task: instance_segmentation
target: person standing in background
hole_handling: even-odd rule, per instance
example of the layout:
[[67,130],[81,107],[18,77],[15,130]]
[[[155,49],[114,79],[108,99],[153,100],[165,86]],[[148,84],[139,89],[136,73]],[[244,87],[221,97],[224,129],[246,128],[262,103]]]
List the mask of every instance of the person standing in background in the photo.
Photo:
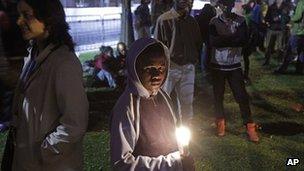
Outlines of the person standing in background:
[[141,3],[137,8],[134,13],[135,15],[135,27],[134,27],[136,31],[136,39],[151,37],[150,28],[152,24],[151,21],[151,17],[149,8],[148,4],[150,4],[150,0],[141,0]]
[[152,0],[151,7],[151,19],[152,21],[151,34],[154,34],[154,32],[156,24],[158,17],[172,8],[173,4],[173,0]]
[[210,45],[212,48],[211,61],[209,66],[212,71],[213,86],[215,101],[215,108],[217,131],[217,135],[221,137],[225,135],[226,119],[224,111],[223,100],[224,100],[225,84],[227,79],[235,99],[239,105],[243,123],[246,127],[248,136],[250,141],[257,142],[260,140],[256,131],[256,125],[252,119],[248,93],[245,88],[243,73],[241,67],[242,49],[248,40],[247,26],[244,17],[243,17],[231,12],[234,6],[235,0],[219,0],[218,4],[224,13],[214,18],[210,21]]
[[272,53],[276,50],[280,53],[284,47],[284,35],[285,31],[287,28],[287,24],[289,23],[290,19],[288,9],[287,11],[288,5],[282,0],[276,0],[268,9],[267,13],[265,17],[265,20],[268,26],[267,34],[266,39],[266,44],[265,61],[263,65],[265,66],[270,64],[270,60]]
[[172,62],[169,69],[169,77],[164,86],[164,90],[170,95],[174,90],[177,96],[178,112],[182,117],[182,119],[186,124],[190,122],[193,116],[193,97],[194,93],[195,71],[195,65],[200,57],[200,53],[202,46],[202,40],[199,26],[195,19],[190,15],[190,11],[192,6],[193,0],[175,0],[173,8],[169,11],[163,14],[158,18],[155,31],[154,37],[165,44],[169,48],[170,52],[170,58]]
[[299,0],[296,6],[296,8],[294,14],[291,18],[292,24],[291,34],[292,34],[289,40],[289,42],[285,52],[284,53],[284,59],[283,64],[279,67],[280,68],[274,72],[277,74],[283,74],[287,70],[288,66],[292,60],[292,52],[295,47],[296,49],[298,58],[297,59],[296,70],[296,74],[302,75],[303,74],[304,60],[304,0]]

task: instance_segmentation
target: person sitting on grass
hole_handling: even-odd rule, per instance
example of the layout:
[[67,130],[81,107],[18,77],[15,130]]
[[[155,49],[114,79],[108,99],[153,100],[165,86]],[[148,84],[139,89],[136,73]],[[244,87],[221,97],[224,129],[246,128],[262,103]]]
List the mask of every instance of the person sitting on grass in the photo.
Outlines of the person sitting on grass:
[[124,70],[125,68],[126,57],[127,51],[127,47],[125,43],[122,42],[118,42],[120,43],[117,43],[117,54],[116,59],[117,59],[119,64],[119,68]]
[[111,117],[110,135],[110,145],[111,163],[113,170],[127,171],[140,170],[164,170],[169,171],[194,170],[193,160],[191,156],[179,153],[179,147],[175,135],[176,126],[179,119],[173,112],[169,97],[161,88],[165,81],[168,73],[169,59],[169,53],[167,48],[163,44],[152,38],[143,38],[138,40],[133,44],[128,52],[126,64],[128,75],[127,87],[117,102],[113,109]]
[[125,43],[124,42],[120,42],[118,43],[117,44],[117,57],[116,55],[117,65],[117,82],[118,86],[122,89],[124,89],[126,82],[125,83],[127,75],[125,65],[126,61],[127,47]]
[[106,46],[106,47],[102,46],[101,49],[100,47],[101,53],[95,57],[94,64],[94,77],[103,82],[107,82],[109,87],[112,88],[116,88],[117,84],[116,85],[116,81],[113,75],[112,68],[112,64],[114,60],[113,50],[110,46]]

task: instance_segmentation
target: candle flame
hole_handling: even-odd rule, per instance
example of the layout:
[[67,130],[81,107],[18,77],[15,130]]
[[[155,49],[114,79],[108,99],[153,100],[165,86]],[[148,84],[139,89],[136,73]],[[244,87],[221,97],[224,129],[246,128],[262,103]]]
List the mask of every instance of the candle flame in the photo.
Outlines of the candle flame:
[[180,145],[184,146],[188,146],[189,144],[189,142],[191,138],[191,134],[190,129],[184,126],[180,126],[179,128],[176,128],[176,133],[175,131],[176,135],[177,141]]

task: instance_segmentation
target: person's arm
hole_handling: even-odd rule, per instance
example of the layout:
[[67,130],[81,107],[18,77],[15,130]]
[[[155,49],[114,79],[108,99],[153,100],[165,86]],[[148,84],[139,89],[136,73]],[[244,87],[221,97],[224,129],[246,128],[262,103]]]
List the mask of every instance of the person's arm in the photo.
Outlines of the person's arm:
[[266,23],[270,23],[271,21],[271,16],[272,8],[270,7],[268,7],[266,14],[264,18],[264,19]]
[[195,25],[196,39],[196,45],[199,53],[199,57],[200,59],[200,55],[202,51],[203,44],[203,40],[200,28],[197,22],[195,20]]
[[83,86],[82,71],[80,63],[77,59],[67,59],[61,63],[58,67],[54,80],[54,89],[57,101],[57,104],[60,115],[59,124],[54,131],[48,134],[44,140],[41,146],[42,150],[42,154],[47,153],[61,154],[62,153],[68,153],[68,151],[72,150],[72,144],[81,141],[86,132],[88,120],[88,107],[89,107],[86,94]]
[[203,42],[201,34],[200,28],[196,20],[194,19],[192,23],[191,27],[193,31],[193,35],[192,39],[193,39],[195,49],[198,54],[198,55],[195,59],[195,63],[199,62],[200,60],[202,49]]
[[210,33],[209,42],[211,47],[223,48],[226,47],[243,47],[246,42],[248,39],[248,35],[247,26],[245,20],[244,20],[239,27],[238,27],[236,32],[230,35],[220,35],[217,33],[215,25],[211,24],[209,29]]
[[301,21],[301,20],[304,16],[304,4],[302,1],[298,3],[294,14],[291,19],[291,21],[296,22],[296,23]]
[[142,16],[142,11],[140,7],[137,7],[137,8],[134,13],[135,17],[135,26],[137,29],[141,27],[142,25],[142,19],[141,14]]
[[132,110],[128,107],[125,112],[120,112],[124,110],[115,111],[113,112],[111,124],[111,162],[113,170],[125,171],[136,170],[149,170],[172,171],[178,171],[182,170],[182,163],[180,154],[178,151],[171,153],[167,155],[155,157],[143,156],[134,156],[133,154],[136,144],[136,135],[139,130],[136,131],[133,117],[134,118]]
[[231,40],[233,36],[231,35],[220,35],[217,33],[216,26],[212,24],[209,27],[209,32],[210,32],[209,36],[209,40],[210,46],[215,47],[229,47],[231,43]]
[[236,33],[234,34],[234,38],[232,39],[233,45],[233,47],[244,47],[248,42],[249,37],[248,28],[246,23],[245,20],[244,20],[237,29]]
[[163,21],[159,18],[161,17],[159,17],[156,22],[156,24],[154,32],[154,38],[160,41],[166,45],[167,45],[166,42],[164,33],[165,29],[164,31]]

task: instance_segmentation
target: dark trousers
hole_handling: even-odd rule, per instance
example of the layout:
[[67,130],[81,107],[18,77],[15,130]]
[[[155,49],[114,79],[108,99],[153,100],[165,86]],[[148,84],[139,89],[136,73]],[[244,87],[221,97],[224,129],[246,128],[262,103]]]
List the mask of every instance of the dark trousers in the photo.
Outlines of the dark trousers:
[[[298,57],[296,65],[296,72],[299,73],[303,73],[304,63],[302,60],[301,62],[301,58],[304,58],[303,56],[304,54],[304,35],[298,35],[296,36],[297,46],[297,53]],[[291,62],[293,60],[292,55],[292,44],[291,40],[290,40],[286,49],[284,53],[284,59],[283,63],[277,71],[284,72],[287,70],[288,66]]]
[[234,97],[236,101],[239,105],[243,122],[244,124],[253,122],[251,114],[251,112],[249,104],[249,97],[247,92],[245,88],[244,79],[242,69],[235,69],[237,70],[228,71],[212,70],[213,86],[214,95],[215,101],[215,113],[217,118],[225,118],[224,108],[223,104],[225,88],[225,81],[227,80],[229,84],[232,91]]
[[279,51],[280,51],[283,46],[283,40],[284,32],[282,31],[276,31],[268,30],[266,41],[267,47],[265,54],[265,64],[269,64],[271,56],[275,49],[276,44],[278,44],[277,47]]
[[248,46],[244,48],[243,51],[244,68],[244,78],[249,79],[250,62],[250,59],[249,58],[253,51],[254,51],[255,47]]

